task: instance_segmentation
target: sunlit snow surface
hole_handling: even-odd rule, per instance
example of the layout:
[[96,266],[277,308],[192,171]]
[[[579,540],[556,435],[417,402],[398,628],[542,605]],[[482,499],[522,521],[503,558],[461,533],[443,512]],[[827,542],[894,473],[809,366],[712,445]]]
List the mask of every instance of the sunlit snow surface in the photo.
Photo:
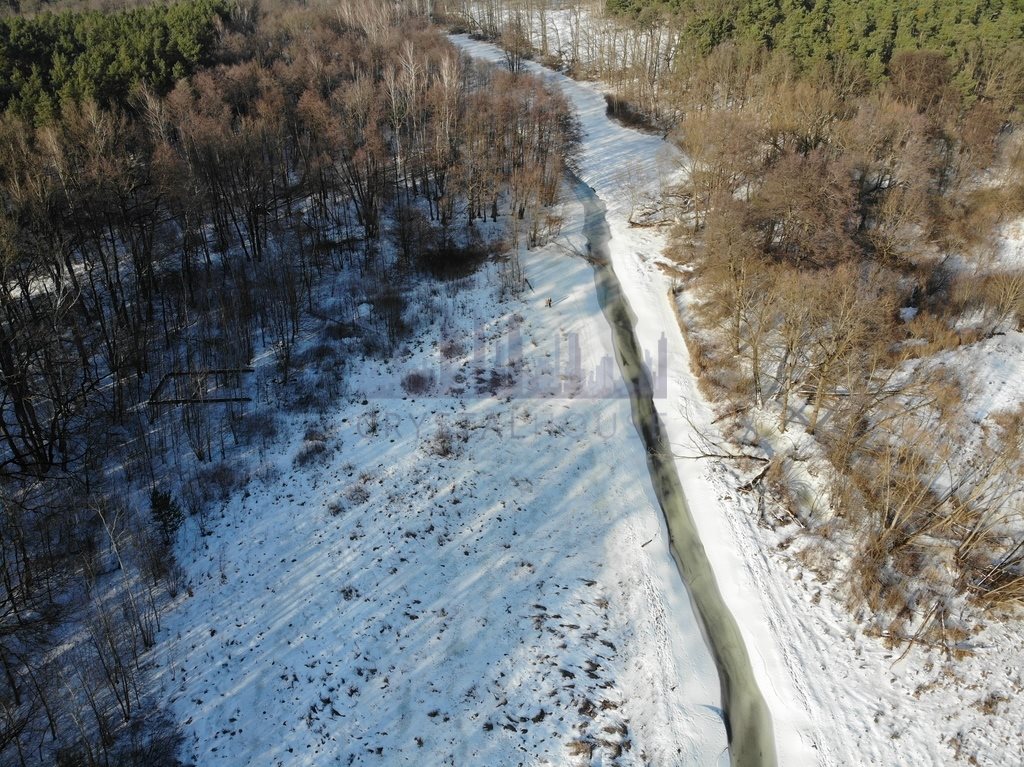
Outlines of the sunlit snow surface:
[[[440,289],[424,298],[439,314],[433,333],[422,333],[393,365],[369,361],[353,367],[349,398],[325,419],[296,419],[282,429],[282,445],[263,456],[247,493],[230,500],[211,537],[188,541],[184,560],[195,587],[170,616],[160,660],[162,684],[188,734],[185,754],[198,764],[358,764],[493,765],[590,763],[580,743],[592,744],[595,764],[727,764],[715,669],[668,554],[641,447],[623,397],[594,395],[601,376],[612,370],[610,333],[597,303],[591,270],[582,258],[581,208],[567,204],[566,225],[554,246],[524,254],[532,293],[500,303],[496,268],[485,269],[459,291]],[[448,363],[446,391],[407,400],[398,383],[409,370],[439,368],[440,326],[465,352]],[[308,422],[326,433],[329,460],[304,469],[292,466]],[[491,395],[492,370],[506,372],[510,343],[521,344],[523,365]],[[550,382],[557,363],[567,394],[542,398],[525,396],[531,385]],[[566,379],[568,348],[579,344],[582,384]],[[453,455],[442,457],[438,431],[448,431]]]

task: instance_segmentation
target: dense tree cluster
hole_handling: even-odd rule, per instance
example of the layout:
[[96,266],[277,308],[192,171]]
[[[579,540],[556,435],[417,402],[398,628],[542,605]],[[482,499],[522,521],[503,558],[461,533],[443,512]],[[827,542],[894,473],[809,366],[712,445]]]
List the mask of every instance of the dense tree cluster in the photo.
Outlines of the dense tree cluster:
[[[73,79],[41,125],[11,108],[0,120],[0,569],[4,599],[0,624],[0,762],[53,764],[54,753],[69,764],[159,764],[137,728],[153,718],[140,676],[159,623],[160,605],[182,586],[169,547],[184,513],[202,519],[206,503],[232,482],[230,467],[213,461],[232,447],[273,435],[273,420],[202,402],[208,384],[202,370],[245,370],[260,349],[276,353],[278,386],[288,386],[299,333],[324,333],[317,364],[340,356],[330,342],[362,332],[364,352],[386,353],[410,322],[402,291],[425,272],[456,273],[483,250],[478,226],[508,222],[508,237],[538,243],[575,137],[565,100],[532,77],[474,68],[426,22],[377,3],[347,2],[328,13],[296,9],[222,28],[215,41],[188,47],[174,34],[165,40],[172,56],[120,83],[117,98],[100,98],[125,69],[97,64],[112,80]],[[146,11],[201,40],[216,5],[187,3]],[[40,30],[62,21],[105,31],[141,16],[41,17]],[[106,31],[98,32],[77,61],[107,60]],[[338,306],[372,305],[366,328],[353,327]],[[39,43],[39,60],[60,61],[58,36]],[[169,391],[179,404],[165,408],[145,404],[157,390]],[[340,391],[339,364],[321,381],[324,391]],[[314,392],[295,391],[293,406],[306,407]],[[83,641],[63,643],[72,626]],[[211,54],[220,64],[201,66]]]
[[[1017,271],[949,267],[949,254],[969,260],[982,257],[999,222],[1019,213],[1020,152],[1010,131],[1013,104],[964,98],[945,56],[925,51],[899,53],[889,63],[890,81],[873,89],[839,61],[809,77],[761,48],[727,43],[693,61],[674,101],[683,117],[671,134],[685,154],[687,184],[672,192],[671,203],[683,206],[688,225],[676,238],[675,251],[698,266],[691,278],[702,301],[688,319],[691,349],[708,394],[736,412],[772,413],[779,434],[794,427],[811,433],[827,457],[833,479],[827,499],[803,500],[784,479],[799,458],[776,455],[775,488],[782,501],[810,531],[845,530],[855,563],[847,582],[854,606],[869,605],[872,623],[895,642],[928,635],[940,642],[956,641],[971,625],[952,617],[954,594],[968,594],[984,606],[1024,592],[1024,564],[1019,537],[993,528],[1008,513],[1007,492],[1021,480],[1015,429],[993,429],[968,468],[940,436],[962,427],[962,401],[952,379],[930,372],[929,355],[990,337],[1024,323],[1024,277]],[[1006,168],[1009,184],[980,189],[975,180],[996,162]],[[946,473],[955,490],[935,489],[933,476]],[[939,567],[952,550],[956,560]]]
[[112,13],[93,11],[46,12],[35,16],[11,16],[0,20],[0,107],[43,123],[55,117],[61,100],[80,101],[86,97],[106,106],[125,103],[134,86],[144,82],[164,94],[179,80],[210,62],[218,37],[217,28],[230,14],[226,0],[184,0],[169,5],[158,4]]
[[1022,57],[1024,34],[1024,7],[1012,0],[816,0],[722,0],[713,3],[700,0],[607,0],[607,7],[614,12],[645,20],[661,12],[673,17],[681,30],[681,44],[708,53],[722,42],[750,43],[787,53],[804,70],[844,57],[860,62],[875,82],[883,77],[894,54],[906,50],[936,50],[951,58],[958,82],[966,92],[986,80],[991,70],[1003,68]]
[[601,13],[607,5],[600,0],[576,0],[560,4],[557,18],[544,0],[436,0],[435,13],[457,27],[471,30],[497,41],[520,57],[534,54],[576,76],[601,79],[616,93],[615,112],[633,120],[643,116],[658,129],[670,130],[685,109],[696,71],[730,58],[736,66],[770,66],[790,77],[813,78],[841,71],[844,91],[863,93],[890,83],[902,89],[922,85],[934,96],[936,83],[943,83],[967,107],[979,101],[1007,114],[1024,102],[1024,9],[1010,2],[901,3],[895,0],[812,2],[725,0],[664,2],[641,0],[617,7],[614,16]]

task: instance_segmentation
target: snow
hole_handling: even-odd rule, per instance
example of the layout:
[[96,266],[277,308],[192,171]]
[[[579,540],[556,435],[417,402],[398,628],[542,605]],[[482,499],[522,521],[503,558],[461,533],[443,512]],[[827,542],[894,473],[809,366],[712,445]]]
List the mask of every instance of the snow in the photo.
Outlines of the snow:
[[[949,658],[923,648],[893,652],[874,637],[865,636],[828,582],[837,562],[814,560],[816,549],[804,545],[797,525],[775,531],[760,527],[756,499],[735,490],[744,480],[733,466],[680,459],[676,465],[724,598],[740,625],[762,691],[772,712],[780,764],[936,764],[962,760],[985,764],[1022,763],[1024,755],[1018,724],[1024,720],[1024,677],[1020,672],[1024,641],[1013,623],[991,625],[975,639],[966,658]],[[608,205],[612,260],[624,291],[638,317],[637,332],[641,345],[651,349],[663,331],[669,339],[669,396],[657,403],[671,438],[682,455],[699,439],[698,431],[714,434],[711,408],[698,392],[668,293],[672,283],[658,262],[667,240],[660,229],[629,227],[629,211],[638,194],[654,195],[663,182],[684,165],[676,152],[656,137],[627,129],[607,119],[603,97],[594,84],[580,83],[531,63],[526,69],[558,85],[578,111],[584,132],[580,175]],[[980,345],[964,363],[992,371],[986,413],[1020,395],[1007,389],[1022,384],[1020,334],[1008,334],[997,349]],[[455,42],[474,58],[501,61],[496,47],[456,35]]]
[[[525,8],[513,6],[495,8],[493,3],[472,2],[468,4],[468,15],[460,20],[473,32],[488,36],[497,27],[499,31],[514,28],[517,22],[521,22],[533,48],[558,66],[572,69],[577,74],[592,75],[602,61],[616,61],[624,69],[636,63],[656,58],[667,68],[671,67],[677,51],[678,38],[669,25],[655,24],[639,35],[620,19],[604,14],[604,2],[579,2],[563,3],[551,0]],[[652,45],[657,48],[657,54],[647,54]]]
[[[287,438],[253,460],[252,480],[210,523],[212,535],[188,540],[181,558],[193,586],[170,613],[154,660],[163,695],[187,734],[184,756],[201,765],[352,764],[728,764],[717,673],[667,549],[661,519],[625,397],[596,396],[569,375],[568,348],[578,342],[583,378],[618,369],[611,362],[611,335],[597,302],[592,274],[583,258],[580,205],[568,202],[559,242],[522,255],[532,291],[516,299],[500,299],[498,266],[490,266],[455,291],[438,285],[409,304],[433,307],[436,318],[394,362],[366,360],[349,373],[349,400],[322,418],[295,416],[279,430]],[[408,372],[445,369],[442,389],[413,397],[400,384]],[[568,394],[543,398],[521,396],[552,376],[563,381]],[[592,760],[572,753],[579,741],[596,744]],[[457,354],[442,363],[438,348],[454,339]],[[303,464],[310,441],[327,447]]]
[[[638,188],[656,191],[680,165],[681,158],[659,137],[627,129],[607,117],[604,96],[587,83],[580,83],[531,63],[529,70],[558,85],[576,108],[584,132],[579,175],[606,203],[611,239],[609,249],[617,275],[637,318],[636,332],[642,347],[654,348],[663,331],[668,336],[668,396],[656,402],[673,444],[690,445],[694,427],[706,426],[711,419],[710,410],[700,397],[689,369],[687,353],[668,296],[669,285],[656,267],[655,259],[666,248],[665,236],[656,230],[631,228],[628,221]],[[755,676],[773,714],[779,764],[806,763],[813,758],[808,737],[803,733],[808,721],[772,632],[755,577],[743,555],[750,554],[734,546],[735,537],[718,498],[721,490],[691,462],[676,462],[684,489],[725,600],[738,621],[754,667]],[[500,63],[500,48],[456,35],[455,42],[473,57]]]
[[1014,270],[1024,268],[1024,218],[1018,218],[1000,227],[996,234],[993,262],[990,266],[996,270]]
[[994,336],[971,345],[941,353],[935,362],[962,378],[966,391],[967,408],[966,414],[970,421],[979,424],[994,415],[1024,403],[1024,334],[1007,329],[1004,334]]
[[[325,416],[286,416],[279,444],[248,457],[250,481],[209,522],[209,537],[192,530],[179,548],[190,587],[169,613],[152,658],[163,698],[186,733],[184,756],[198,764],[482,764],[727,764],[717,674],[666,546],[666,535],[625,398],[595,395],[585,382],[618,375],[589,267],[582,258],[581,209],[567,201],[559,242],[522,255],[532,290],[517,298],[501,297],[499,267],[492,264],[456,289],[427,285],[409,304],[435,315],[393,361],[365,360],[346,369],[348,398]],[[732,465],[680,458],[676,465],[723,596],[738,621],[773,719],[780,765],[935,764],[971,759],[981,764],[1024,763],[1018,723],[1024,720],[1024,639],[1012,624],[992,624],[974,639],[971,656],[952,660],[916,647],[903,656],[862,633],[827,581],[837,562],[817,560],[796,527],[761,528],[756,499],[735,490],[745,480]],[[665,142],[609,121],[601,92],[530,63],[528,68],[559,85],[577,109],[585,133],[579,174],[607,204],[614,267],[638,319],[639,344],[654,358],[663,332],[668,342],[668,396],[656,401],[673,443],[685,454],[700,431],[713,431],[711,409],[696,389],[659,258],[666,244],[663,230],[628,225],[632,204],[680,171],[681,160]],[[1024,347],[1015,333],[951,352],[950,364],[979,371],[975,413],[982,418],[1024,394]],[[402,387],[409,372],[434,370],[441,389],[411,396]],[[453,40],[476,59],[502,60],[496,47],[457,35]],[[569,349],[579,345],[582,379],[570,375]]]

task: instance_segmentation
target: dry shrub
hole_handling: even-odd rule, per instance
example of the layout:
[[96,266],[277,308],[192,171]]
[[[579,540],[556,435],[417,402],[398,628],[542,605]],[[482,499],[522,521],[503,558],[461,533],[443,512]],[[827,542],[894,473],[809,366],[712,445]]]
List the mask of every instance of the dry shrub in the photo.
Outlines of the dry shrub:
[[973,329],[958,330],[952,327],[946,318],[927,312],[921,312],[910,322],[905,325],[910,342],[900,347],[902,352],[916,358],[931,356],[939,352],[953,349],[976,342],[980,336],[980,331]]
[[568,753],[572,756],[580,756],[590,760],[592,757],[595,746],[594,743],[578,739],[569,742],[566,747]]
[[498,251],[482,241],[472,241],[463,246],[450,242],[444,245],[438,244],[424,249],[419,258],[420,269],[439,279],[461,279],[476,272],[485,262],[491,253]]
[[947,376],[937,375],[927,383],[926,393],[937,415],[939,422],[948,425],[953,424],[958,417],[963,415],[964,411],[965,391],[960,382],[951,373]]
[[[179,767],[183,764],[178,757],[185,739],[176,724],[153,707],[142,711],[121,732],[118,742],[108,751],[104,750],[104,762],[126,767]],[[57,749],[54,763],[59,767],[73,767],[96,763],[95,755],[98,744],[80,741],[75,744]]]
[[928,482],[929,444],[919,444],[917,448],[885,445],[862,453],[847,468],[847,476],[835,496],[844,505],[846,514],[857,534],[847,585],[851,607],[865,610],[871,625],[894,646],[906,643],[923,642],[949,648],[966,637],[966,630],[950,612],[950,600],[962,587],[957,549],[958,533],[969,527],[973,508],[938,495]]
[[277,437],[279,428],[277,418],[272,412],[253,412],[240,419],[236,428],[236,433],[239,441],[248,444],[258,441],[263,447],[267,447]]
[[356,337],[360,335],[358,327],[351,322],[331,321],[326,324],[323,331],[324,338],[331,341],[343,340]]
[[177,560],[173,548],[160,539],[149,530],[141,529],[136,531],[134,536],[138,551],[138,562],[142,573],[155,585],[164,584],[170,597],[174,600],[187,581],[185,571]]
[[338,357],[338,351],[336,346],[325,342],[316,344],[307,349],[297,361],[297,366],[310,365],[322,368],[329,363],[334,362]]
[[658,132],[658,127],[647,115],[628,100],[613,94],[606,93],[604,97],[606,104],[606,114],[616,121],[627,127],[650,132]]
[[995,231],[1010,205],[1010,196],[1006,186],[980,188],[974,191],[967,198],[963,206],[950,213],[947,222],[947,237],[961,246],[970,249],[988,246],[991,233]]
[[561,56],[553,54],[546,54],[537,57],[537,61],[544,67],[557,71],[561,70],[564,63]]
[[985,287],[984,299],[992,318],[992,332],[996,332],[1002,323],[1007,322],[1018,331],[1024,329],[1024,270],[1014,270],[992,274],[986,282]]
[[1000,450],[1013,459],[1019,459],[1024,449],[1024,403],[1019,403],[1016,407],[993,414],[992,419],[999,429]]
[[426,449],[429,454],[446,458],[458,456],[460,452],[457,438],[454,433],[446,424],[442,423],[438,427],[432,436],[426,441]]
[[1019,329],[1024,318],[1024,270],[1006,270],[986,273],[958,275],[951,290],[951,309],[957,314],[968,314],[972,312],[979,314],[979,331],[987,335],[995,334],[1006,325]]
[[773,497],[778,503],[793,519],[797,520],[806,527],[813,529],[818,521],[814,515],[817,498],[813,487],[800,479],[794,469],[793,458],[788,455],[779,454],[772,458],[764,474],[763,481]]
[[311,442],[316,441],[321,442],[325,442],[329,439],[327,434],[319,425],[308,425],[303,436],[304,441]]
[[690,367],[695,377],[699,391],[708,401],[715,402],[726,399],[730,388],[720,379],[724,368],[717,349],[702,333],[694,332],[682,313],[675,291],[670,289],[668,297],[673,309],[688,352]]
[[201,469],[197,473],[197,481],[203,489],[203,496],[208,500],[227,501],[234,492],[242,487],[248,479],[234,467],[226,462],[220,462]]
[[410,395],[420,395],[428,393],[434,387],[434,377],[431,371],[413,371],[403,376],[401,383],[403,390]]
[[325,461],[329,455],[327,434],[319,425],[308,425],[305,431],[302,446],[297,453],[293,461],[293,465],[300,468]]
[[705,350],[710,360],[708,372],[698,384],[705,396],[714,401],[726,403],[728,407],[733,408],[748,400],[752,385],[749,374],[742,370],[738,364],[736,356],[728,353],[719,345],[706,344]]
[[713,366],[713,362],[710,350],[707,344],[700,341],[695,335],[690,333],[684,324],[682,324],[684,340],[688,350],[689,360],[692,372],[699,378],[706,376],[709,371]]
[[1001,691],[991,691],[988,695],[972,704],[980,711],[988,715],[997,715],[1001,706],[1010,700],[1008,696]]
[[[809,573],[821,583],[830,583],[838,573],[836,563],[830,549],[821,545],[814,539],[806,539],[798,546],[793,546],[793,557],[800,564],[804,571]],[[811,598],[816,603],[820,599],[820,595],[816,592]],[[789,545],[794,542],[791,538]]]
[[[447,27],[450,34],[468,34],[472,33],[472,26],[470,22],[459,16],[447,15],[444,18],[444,22]],[[472,37],[476,38],[478,35],[473,34]]]
[[461,357],[465,352],[465,346],[460,342],[453,339],[445,339],[440,346],[440,351],[445,360],[449,360]]
[[303,414],[315,414],[322,415],[328,412],[344,391],[344,383],[339,376],[328,375],[296,381],[294,388],[294,395],[286,403],[286,408],[289,412]]
[[1020,568],[995,567],[987,574],[983,583],[974,587],[975,593],[975,599],[983,608],[1012,612],[1016,612],[1024,608],[1024,573],[1020,572]]
[[353,484],[348,487],[345,492],[345,499],[355,505],[360,505],[368,501],[370,497],[370,493],[363,484]]

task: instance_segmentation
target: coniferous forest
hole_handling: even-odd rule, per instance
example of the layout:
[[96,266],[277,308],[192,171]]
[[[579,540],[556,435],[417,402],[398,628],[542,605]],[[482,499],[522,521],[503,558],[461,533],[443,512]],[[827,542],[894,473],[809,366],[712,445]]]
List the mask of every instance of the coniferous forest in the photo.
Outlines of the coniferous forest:
[[0,107],[38,124],[55,121],[62,101],[79,102],[88,99],[106,107],[125,106],[133,88],[144,83],[164,96],[179,80],[212,63],[219,30],[229,18],[228,4],[214,0],[199,0],[171,5],[158,4],[112,13],[85,11],[46,12],[33,16],[8,16],[0,20]]
[[1024,8],[1011,0],[930,0],[924,3],[901,0],[728,0],[710,3],[691,0],[606,0],[610,12],[649,23],[661,12],[680,18],[683,43],[707,54],[722,42],[752,43],[789,54],[800,69],[810,69],[842,56],[863,62],[874,82],[883,79],[895,51],[932,50],[949,57],[964,90],[976,85],[988,69],[1004,66],[1021,55],[1021,39],[1024,34]]

